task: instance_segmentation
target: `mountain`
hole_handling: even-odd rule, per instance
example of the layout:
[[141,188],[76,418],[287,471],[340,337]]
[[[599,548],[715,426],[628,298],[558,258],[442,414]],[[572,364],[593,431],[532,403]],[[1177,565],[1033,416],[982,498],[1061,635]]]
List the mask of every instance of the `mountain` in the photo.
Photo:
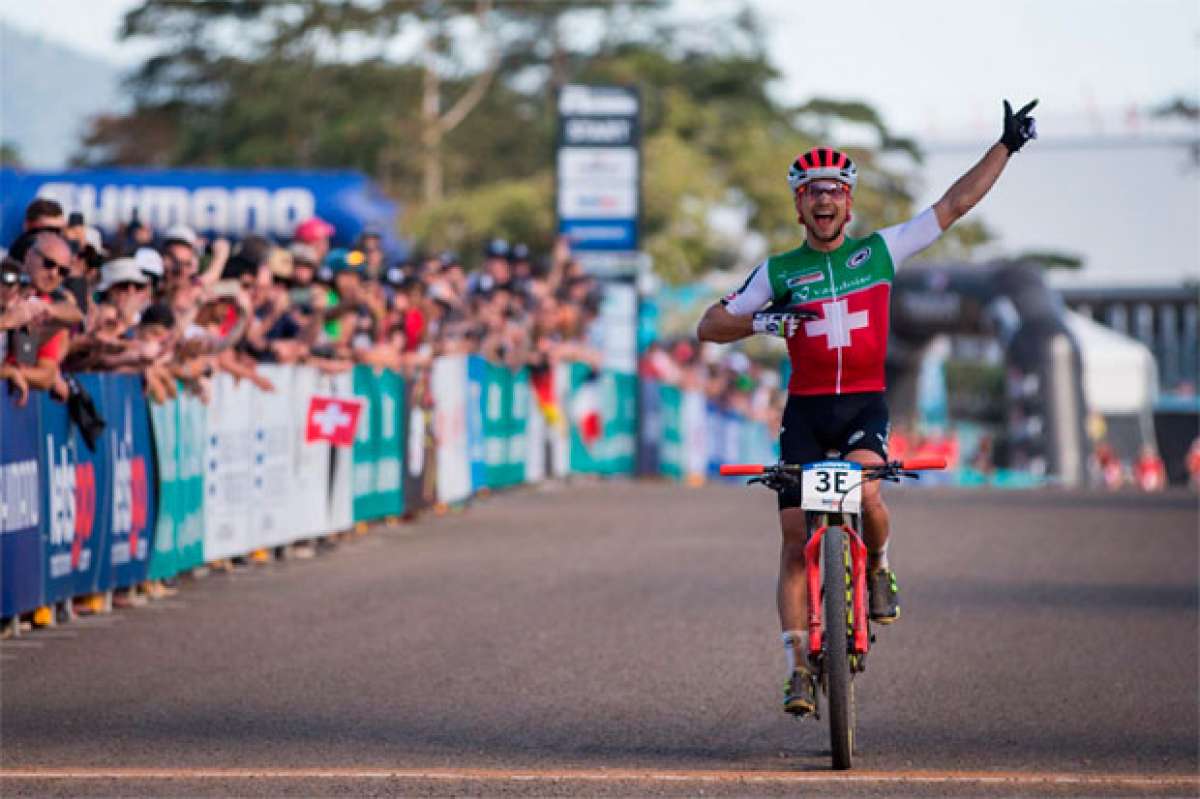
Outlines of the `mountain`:
[[112,63],[87,55],[8,25],[0,24],[0,139],[15,146],[24,166],[51,169],[65,166],[68,158],[76,151],[88,119],[99,112],[119,110],[128,105],[120,86],[121,68]]

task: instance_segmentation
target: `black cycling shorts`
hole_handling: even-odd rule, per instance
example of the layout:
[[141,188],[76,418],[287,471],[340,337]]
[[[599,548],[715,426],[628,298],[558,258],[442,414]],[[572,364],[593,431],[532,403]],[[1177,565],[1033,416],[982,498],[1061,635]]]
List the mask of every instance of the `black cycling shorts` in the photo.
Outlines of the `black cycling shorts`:
[[[827,459],[832,453],[839,458],[854,450],[870,450],[886,460],[889,429],[889,415],[884,393],[880,392],[807,396],[790,395],[784,410],[780,434],[781,461],[791,464],[804,464]],[[779,492],[779,510],[801,506],[800,487]]]

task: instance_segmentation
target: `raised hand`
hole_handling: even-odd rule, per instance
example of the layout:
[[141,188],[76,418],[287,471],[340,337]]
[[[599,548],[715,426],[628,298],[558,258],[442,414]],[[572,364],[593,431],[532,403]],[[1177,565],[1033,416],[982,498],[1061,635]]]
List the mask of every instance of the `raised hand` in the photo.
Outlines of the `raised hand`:
[[1034,99],[1014,113],[1009,102],[1004,99],[1004,116],[1003,131],[1000,141],[1008,150],[1010,154],[1015,153],[1029,140],[1037,138],[1036,119],[1029,114],[1038,103],[1038,99]]

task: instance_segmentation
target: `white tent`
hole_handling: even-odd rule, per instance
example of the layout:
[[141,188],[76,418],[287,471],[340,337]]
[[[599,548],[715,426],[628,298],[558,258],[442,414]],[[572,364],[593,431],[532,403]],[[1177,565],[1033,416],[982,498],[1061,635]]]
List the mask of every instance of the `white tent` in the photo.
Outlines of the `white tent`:
[[1157,393],[1157,368],[1153,355],[1147,347],[1137,340],[1117,332],[1073,311],[1066,311],[1065,316],[1066,325],[1080,348],[1082,359],[1084,392],[1088,409],[1106,415],[1151,414]]

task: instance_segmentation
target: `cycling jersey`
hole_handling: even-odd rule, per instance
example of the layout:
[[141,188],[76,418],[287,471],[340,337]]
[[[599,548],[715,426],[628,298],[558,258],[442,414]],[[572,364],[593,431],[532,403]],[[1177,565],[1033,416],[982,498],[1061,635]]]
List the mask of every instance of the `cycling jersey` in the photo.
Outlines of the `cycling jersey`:
[[815,313],[818,318],[801,323],[797,333],[786,340],[793,371],[788,387],[789,395],[813,395],[876,392],[885,390],[884,366],[889,326],[890,289],[896,266],[937,240],[942,232],[932,207],[910,221],[878,231],[860,240],[847,237],[839,248],[829,253],[813,250],[807,243],[792,251],[772,256],[756,267],[742,287],[721,300],[731,314],[749,315],[769,304]]

